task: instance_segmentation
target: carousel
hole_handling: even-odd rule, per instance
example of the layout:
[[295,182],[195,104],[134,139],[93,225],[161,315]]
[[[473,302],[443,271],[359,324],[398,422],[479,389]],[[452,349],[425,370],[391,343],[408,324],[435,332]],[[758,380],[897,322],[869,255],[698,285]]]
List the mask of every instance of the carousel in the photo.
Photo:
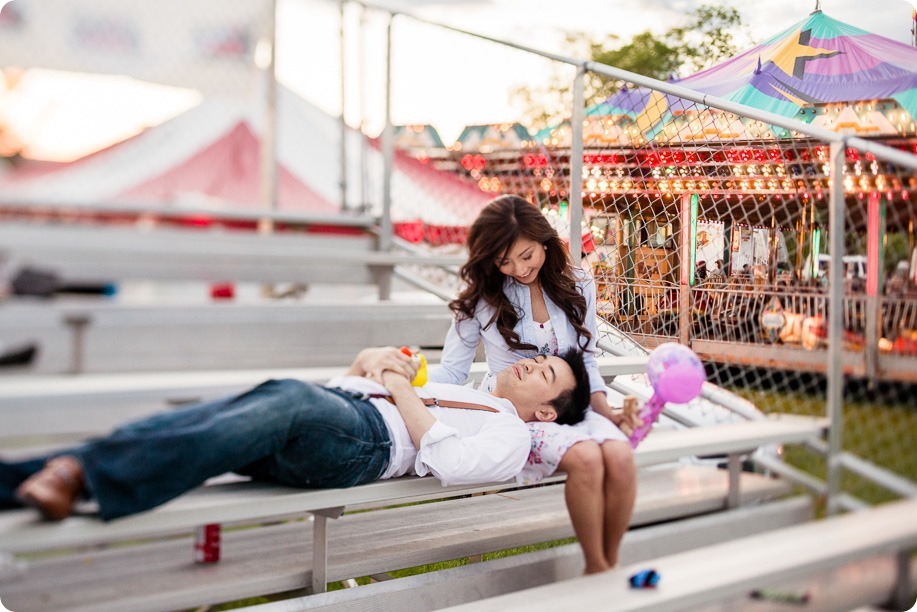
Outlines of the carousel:
[[[584,126],[583,203],[592,240],[587,258],[600,288],[600,310],[609,321],[650,347],[677,336],[710,361],[823,372],[826,360],[812,357],[825,343],[828,204],[830,179],[828,144],[800,134],[663,93],[625,85],[611,97],[587,110]],[[675,84],[841,133],[868,138],[913,154],[917,152],[917,50],[838,21],[818,10],[761,44]],[[845,197],[845,370],[853,376],[917,382],[917,270],[914,265],[917,176],[854,149],[846,150]],[[562,217],[568,200],[571,134],[569,121],[534,135],[530,141],[478,149],[465,145],[453,153],[456,171],[489,193],[522,193],[549,215]],[[737,358],[734,343],[748,344]]]

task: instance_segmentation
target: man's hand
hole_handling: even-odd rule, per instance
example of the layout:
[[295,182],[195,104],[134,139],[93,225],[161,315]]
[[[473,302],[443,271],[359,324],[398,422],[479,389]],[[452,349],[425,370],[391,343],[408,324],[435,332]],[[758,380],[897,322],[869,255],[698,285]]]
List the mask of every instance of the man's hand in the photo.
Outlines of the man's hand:
[[394,371],[386,370],[382,374],[380,381],[390,393],[410,435],[415,447],[420,449],[423,436],[432,428],[436,421],[428,409],[419,398],[411,384],[410,379]]
[[376,380],[379,382],[394,396],[396,392],[402,392],[413,391],[410,380],[404,375],[391,370],[387,370],[382,373],[381,379]]
[[368,377],[379,382],[383,382],[383,376],[386,371],[391,372],[405,378],[409,381],[413,379],[416,374],[418,365],[409,357],[394,347],[366,348],[358,354],[347,373],[349,375]]

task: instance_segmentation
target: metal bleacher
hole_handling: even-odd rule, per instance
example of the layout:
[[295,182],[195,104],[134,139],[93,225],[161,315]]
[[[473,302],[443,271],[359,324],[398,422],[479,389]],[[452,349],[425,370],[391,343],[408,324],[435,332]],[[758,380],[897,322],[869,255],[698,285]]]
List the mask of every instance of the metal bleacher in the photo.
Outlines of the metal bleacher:
[[[57,524],[42,523],[31,510],[0,513],[0,598],[13,609],[159,610],[184,608],[267,594],[295,597],[310,591],[307,600],[288,599],[288,606],[357,608],[368,600],[413,603],[403,609],[435,609],[572,577],[582,571],[577,547],[559,547],[552,556],[532,552],[483,572],[461,568],[322,595],[327,583],[367,575],[382,577],[392,570],[573,537],[563,500],[563,474],[542,487],[518,488],[506,483],[444,488],[434,479],[403,478],[344,490],[306,491],[221,478],[156,510],[106,524],[86,513]],[[269,377],[291,377],[320,382],[340,370],[359,349],[367,345],[414,344],[436,350],[445,336],[451,316],[444,303],[353,302],[165,304],[149,305],[62,299],[39,301],[13,299],[1,304],[0,330],[8,340],[39,338],[42,356],[34,367],[0,379],[0,447],[5,456],[16,457],[61,446],[103,432],[123,420],[245,388]],[[761,448],[821,437],[826,423],[819,419],[771,418],[656,432],[636,452],[640,483],[637,508],[623,549],[626,564],[647,558],[649,551],[674,552],[793,525],[812,517],[811,498],[784,499],[791,490],[786,480],[741,471],[741,459]],[[134,229],[47,228],[0,229],[0,244],[19,261],[58,266],[72,277],[90,281],[89,272],[106,261],[105,278],[147,277],[209,282],[231,278],[253,281],[374,282],[380,270],[418,260],[413,256],[377,254],[366,237],[318,237],[336,249],[357,247],[342,258],[309,246],[287,244],[287,237],[234,236],[208,232],[191,235],[145,233]],[[210,567],[192,564],[190,534],[200,524],[223,523],[225,544],[222,562]],[[601,358],[602,373],[609,382],[645,372],[646,355]],[[727,469],[682,460],[696,456],[720,457]],[[430,265],[453,265],[453,258],[431,259]],[[420,500],[439,500],[434,504],[394,507]],[[473,379],[483,375],[483,364],[475,364]]]

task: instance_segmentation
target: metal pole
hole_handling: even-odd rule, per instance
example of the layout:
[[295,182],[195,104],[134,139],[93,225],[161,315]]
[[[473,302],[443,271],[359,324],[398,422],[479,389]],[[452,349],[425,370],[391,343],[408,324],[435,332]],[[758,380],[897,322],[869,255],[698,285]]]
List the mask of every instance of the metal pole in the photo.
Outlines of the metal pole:
[[347,126],[345,118],[346,112],[346,33],[345,16],[346,2],[341,2],[339,6],[340,24],[339,34],[340,52],[341,105],[340,128],[340,186],[341,210],[348,210],[347,149]]
[[[381,251],[391,251],[393,231],[391,212],[392,202],[392,180],[394,156],[394,142],[391,115],[392,73],[392,36],[393,16],[389,15],[386,31],[385,103],[385,121],[382,133],[383,171],[382,214],[379,247]],[[379,275],[379,300],[390,300],[391,288],[391,271],[382,270]]]
[[82,374],[85,364],[85,332],[86,328],[91,322],[91,317],[83,313],[76,313],[64,316],[64,323],[72,330],[72,343],[71,364],[69,372],[73,374]]
[[829,515],[840,511],[837,502],[841,492],[841,469],[840,455],[842,448],[843,418],[843,394],[844,382],[842,364],[843,336],[843,270],[845,206],[844,170],[846,154],[846,141],[830,143],[830,161],[831,175],[829,225],[829,250],[831,261],[829,272],[828,353],[827,370],[827,415],[830,421],[828,437],[826,510]]
[[692,194],[686,193],[681,196],[679,217],[680,223],[679,289],[678,296],[679,313],[678,318],[678,333],[679,343],[690,346],[690,342],[693,322],[693,311],[691,278],[693,272],[691,255],[693,242],[695,239],[691,200]]
[[[275,57],[276,49],[276,0],[272,0],[270,4],[270,18],[268,22],[268,29],[267,38],[269,45],[269,53],[268,64],[265,70],[265,103],[264,128],[261,135],[261,188],[262,204],[265,209],[275,211],[278,205],[276,148],[277,120],[277,86]],[[263,218],[258,226],[262,232],[269,233],[273,230],[273,221],[269,218]]]
[[864,352],[867,376],[871,388],[875,386],[878,375],[879,338],[881,337],[882,315],[879,304],[883,278],[883,239],[886,230],[883,197],[876,192],[869,195],[867,218],[867,268],[866,291],[865,332],[866,343]]
[[581,267],[582,259],[582,235],[583,201],[582,195],[583,181],[583,124],[585,116],[584,85],[585,69],[581,66],[577,70],[573,86],[573,105],[571,119],[572,136],[570,156],[569,219],[569,246],[571,258],[574,266]]
[[367,38],[366,31],[367,12],[365,7],[361,6],[359,21],[357,61],[357,75],[356,79],[358,86],[357,96],[359,109],[359,144],[358,148],[359,158],[359,181],[357,198],[359,209],[364,212],[368,210],[372,199],[370,195],[368,154],[369,156],[369,144],[366,137],[366,110],[367,104],[366,95],[367,91],[365,79],[366,69],[366,52],[365,43]]

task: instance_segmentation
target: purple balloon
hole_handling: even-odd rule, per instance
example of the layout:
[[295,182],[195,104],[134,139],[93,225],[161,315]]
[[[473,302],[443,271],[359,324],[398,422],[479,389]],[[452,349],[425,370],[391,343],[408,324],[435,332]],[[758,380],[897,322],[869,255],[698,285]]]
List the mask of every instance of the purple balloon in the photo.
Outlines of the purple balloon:
[[654,394],[638,413],[644,423],[633,431],[630,437],[631,444],[634,449],[647,435],[667,402],[686,403],[699,395],[706,376],[703,365],[699,358],[691,349],[676,343],[663,343],[651,352],[647,366],[647,376],[654,390]]
[[698,356],[689,348],[683,345],[675,343],[663,343],[651,352],[647,366],[647,373],[649,381],[657,395],[665,402],[685,403],[697,397],[706,378],[704,367]]

